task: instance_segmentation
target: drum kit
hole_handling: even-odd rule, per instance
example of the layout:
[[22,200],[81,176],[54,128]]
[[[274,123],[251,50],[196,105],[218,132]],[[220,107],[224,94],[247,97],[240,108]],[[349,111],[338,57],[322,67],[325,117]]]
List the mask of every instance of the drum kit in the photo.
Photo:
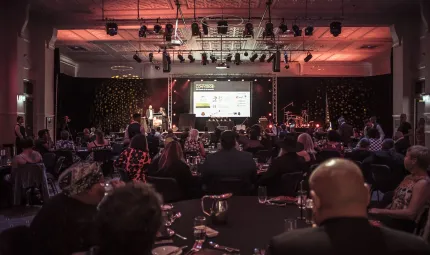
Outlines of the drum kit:
[[309,120],[309,116],[306,109],[301,111],[301,115],[294,114],[294,113],[290,111],[286,111],[284,108],[284,123],[291,127],[292,126],[296,128],[302,128],[309,127],[310,125]]

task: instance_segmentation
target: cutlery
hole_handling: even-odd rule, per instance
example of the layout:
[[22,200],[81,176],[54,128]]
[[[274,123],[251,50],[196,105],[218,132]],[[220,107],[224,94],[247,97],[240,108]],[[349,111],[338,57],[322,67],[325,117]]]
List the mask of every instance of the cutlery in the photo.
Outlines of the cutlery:
[[174,235],[184,240],[187,240],[187,238],[183,236],[178,234],[173,230],[169,228],[167,228],[167,233],[168,231],[169,236],[173,236]]
[[168,227],[172,225],[176,219],[182,218],[180,217],[183,215],[179,212],[177,213],[170,218],[170,220],[165,223],[165,226],[169,226]]
[[168,255],[173,255],[184,249],[185,249],[189,246],[181,246],[183,247],[179,247],[173,251],[167,254]]
[[199,242],[198,240],[196,241],[195,242],[192,249],[187,253],[186,254],[186,255],[190,255],[199,251],[202,249],[202,244],[205,242],[201,240]]
[[241,251],[238,249],[232,248],[230,247],[222,246],[211,241],[210,240],[209,245],[211,245],[213,248],[226,251],[231,253],[236,252],[234,253],[238,253]]

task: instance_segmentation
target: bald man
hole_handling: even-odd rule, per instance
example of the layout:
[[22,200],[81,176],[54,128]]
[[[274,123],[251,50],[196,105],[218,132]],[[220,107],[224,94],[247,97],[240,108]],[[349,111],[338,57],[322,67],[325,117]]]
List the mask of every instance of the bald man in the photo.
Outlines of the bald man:
[[404,254],[413,255],[430,254],[430,247],[421,239],[409,234],[384,228],[375,227],[369,224],[367,217],[367,207],[370,200],[369,187],[365,183],[360,169],[353,162],[343,159],[331,159],[321,164],[313,173],[310,178],[310,193],[314,201],[314,219],[318,226],[317,228],[310,228],[287,232],[272,238],[269,248],[270,255],[292,254],[309,255],[317,254],[338,255],[365,255],[372,254],[385,255]]

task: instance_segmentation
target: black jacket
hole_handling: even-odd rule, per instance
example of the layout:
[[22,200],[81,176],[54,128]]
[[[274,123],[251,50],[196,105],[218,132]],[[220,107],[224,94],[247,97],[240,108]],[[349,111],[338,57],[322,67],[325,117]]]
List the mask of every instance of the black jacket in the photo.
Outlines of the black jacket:
[[401,154],[405,156],[408,148],[410,147],[410,144],[409,137],[405,138],[403,138],[395,142],[395,148],[396,152]]
[[345,154],[345,158],[349,159],[353,161],[357,161],[361,162],[365,160],[367,158],[373,155],[373,152],[367,150],[363,150],[357,149],[349,153],[347,153]]

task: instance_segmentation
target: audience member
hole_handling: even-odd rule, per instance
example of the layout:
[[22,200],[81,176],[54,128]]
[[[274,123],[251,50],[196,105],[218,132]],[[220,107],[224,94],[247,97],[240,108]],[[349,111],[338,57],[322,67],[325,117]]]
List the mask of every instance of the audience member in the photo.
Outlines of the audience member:
[[355,161],[361,162],[365,160],[366,158],[370,157],[373,153],[369,150],[370,148],[370,143],[369,139],[365,138],[362,138],[359,142],[357,146],[352,152],[348,153],[345,154],[345,158]]
[[205,126],[204,128],[204,132],[201,136],[201,140],[206,144],[208,144],[209,143],[211,139],[211,135],[208,131],[208,127]]
[[340,134],[336,131],[334,130],[330,130],[327,134],[327,142],[323,145],[321,149],[324,151],[336,151],[343,155],[344,151],[344,147],[341,143],[341,138]]
[[350,161],[341,159],[330,159],[319,166],[312,174],[310,178],[310,193],[314,202],[313,210],[315,222],[319,226],[315,228],[308,228],[287,232],[272,238],[269,247],[269,254],[273,255],[290,254],[314,255],[321,254],[347,254],[351,255],[376,254],[392,255],[397,254],[423,255],[430,254],[430,248],[423,240],[409,234],[370,225],[367,216],[367,207],[369,203],[369,187],[365,184],[360,168]]
[[164,177],[171,178],[175,179],[183,192],[188,197],[190,197],[191,186],[192,180],[192,175],[188,165],[184,162],[184,155],[181,147],[179,143],[180,142],[172,141],[165,147],[160,157],[157,157],[150,165],[148,174],[152,176],[159,177]]
[[141,114],[137,113],[134,113],[132,122],[126,127],[126,129],[124,137],[124,143],[126,143],[128,144],[135,135],[141,134],[145,134],[145,130],[144,129],[141,125]]
[[159,148],[160,144],[161,134],[157,138],[156,134],[157,134],[156,130],[152,129],[151,130],[147,137],[148,149],[151,159],[153,159],[159,152]]
[[408,121],[407,123],[407,118],[406,114],[402,113],[400,116],[400,126],[399,126],[397,131],[401,132],[402,133],[404,138],[410,142],[410,138],[413,134],[412,133],[412,127],[410,123]]
[[410,146],[410,144],[409,137],[404,137],[404,135],[402,132],[398,131],[397,131],[394,136],[395,146],[394,145],[396,152],[397,152],[403,155],[406,155],[407,150]]
[[255,153],[260,150],[263,150],[264,148],[264,147],[259,139],[260,133],[257,129],[251,129],[249,139],[247,140],[246,141],[244,145],[244,150],[250,152],[254,154]]
[[186,154],[189,153],[194,153],[198,156],[206,157],[205,156],[205,152],[204,145],[199,140],[199,134],[198,130],[194,129],[192,129],[189,134],[189,136],[185,142],[184,147],[184,151]]
[[26,138],[26,129],[24,125],[24,117],[22,116],[18,116],[17,118],[17,122],[14,129],[15,137],[15,144],[17,152],[15,153],[20,154],[22,151],[20,140]]
[[380,140],[384,140],[385,136],[385,134],[381,126],[377,122],[377,118],[374,116],[373,115],[370,119],[371,125],[371,129],[373,128],[377,130],[379,135]]
[[311,136],[307,133],[303,133],[298,136],[297,141],[303,145],[303,150],[299,152],[297,152],[297,154],[305,159],[305,161],[312,165],[312,164],[316,163],[316,155],[317,153],[315,149],[314,143]]
[[61,139],[56,142],[56,149],[59,150],[75,150],[75,146],[73,142],[74,141],[69,140],[70,134],[67,130],[62,130],[60,136]]
[[428,202],[430,197],[430,179],[427,173],[427,170],[430,164],[430,153],[428,148],[419,145],[417,146],[413,146],[408,149],[404,162],[405,168],[412,174],[406,176],[394,192],[392,203],[386,209],[371,209],[369,213],[380,215],[389,216],[382,219],[384,225],[393,228],[408,232],[412,232],[415,227],[415,222],[419,219],[423,212],[425,207],[429,206]]
[[374,152],[375,151],[380,151],[382,147],[382,143],[383,139],[380,138],[378,130],[374,128],[370,129],[369,129],[367,133],[368,139],[369,137],[370,145],[369,150]]
[[424,118],[420,118],[417,125],[418,126],[416,130],[416,145],[426,146],[425,145],[425,120]]
[[130,142],[130,146],[120,154],[119,158],[114,162],[114,166],[120,168],[124,169],[128,176],[130,180],[141,181],[146,182],[145,173],[145,169],[151,162],[151,160],[148,151],[147,141],[145,136],[141,134],[136,134]]
[[155,241],[156,235],[162,223],[162,216],[161,209],[162,201],[161,197],[150,185],[139,183],[128,183],[123,187],[116,189],[101,205],[96,219],[96,223],[100,237],[100,243],[97,255],[118,255],[120,254],[129,255],[153,254],[151,251]]
[[288,133],[287,126],[284,124],[281,125],[281,130],[279,134],[279,138],[282,139],[286,138],[285,137]]
[[164,146],[165,146],[169,143],[173,141],[177,141],[178,139],[175,134],[174,134],[172,129],[168,129],[167,133],[164,139]]
[[17,167],[28,164],[42,163],[42,157],[40,153],[36,151],[33,150],[34,144],[33,140],[30,138],[25,138],[21,140],[20,141],[20,148],[22,148],[22,152],[18,155],[14,157],[13,163],[14,167]]
[[91,142],[95,140],[95,136],[93,140],[93,138],[90,134],[90,130],[87,128],[86,127],[83,131],[83,135],[81,140],[81,144],[84,146],[86,146]]
[[154,136],[158,138],[159,139],[160,139],[162,138],[161,133],[161,127],[157,127],[155,131]]
[[95,133],[96,138],[93,142],[88,144],[88,151],[104,150],[111,149],[111,148],[110,144],[108,140],[104,139],[104,134],[102,131],[98,130]]
[[350,145],[352,141],[352,137],[354,136],[353,127],[347,123],[343,117],[341,117],[338,119],[339,127],[339,132],[341,139],[341,140],[345,147]]
[[34,254],[33,240],[31,232],[28,226],[18,226],[3,230],[0,233],[0,255],[21,255]]
[[300,156],[297,155],[297,153],[304,150],[303,144],[299,143],[296,138],[294,134],[287,134],[282,142],[278,143],[281,149],[278,157],[274,159],[269,167],[268,171],[262,175],[258,182],[260,186],[267,186],[268,191],[269,195],[273,196],[277,195],[281,195],[282,189],[282,175],[288,173],[299,172],[303,172],[307,171],[307,166],[304,159]]
[[49,134],[47,129],[43,129],[38,131],[38,138],[35,143],[35,150],[39,152],[42,155],[46,153],[49,153],[52,147],[51,146],[49,142]]

